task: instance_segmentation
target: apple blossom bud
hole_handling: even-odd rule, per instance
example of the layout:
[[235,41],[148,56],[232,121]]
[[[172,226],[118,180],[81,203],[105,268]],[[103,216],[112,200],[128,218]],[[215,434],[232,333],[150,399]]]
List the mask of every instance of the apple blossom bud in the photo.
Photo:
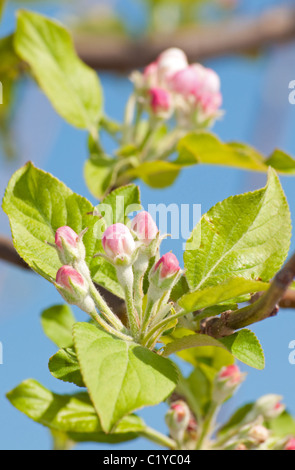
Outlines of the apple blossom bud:
[[188,64],[187,58],[185,54],[181,49],[175,48],[170,48],[162,53],[159,57],[157,63],[158,67],[158,71],[160,79],[165,81],[170,79],[172,76],[174,74],[180,70],[184,69]]
[[257,445],[264,443],[269,437],[269,430],[265,427],[262,425],[258,424],[256,425],[250,429],[249,433],[249,437],[253,442],[256,446]]
[[294,452],[295,448],[295,438],[293,437],[289,439],[284,448],[284,450],[293,450]]
[[254,406],[254,408],[251,414],[256,416],[261,415],[267,420],[273,419],[281,415],[285,409],[285,406],[279,401],[283,398],[278,395],[269,394],[262,397],[257,400]]
[[203,80],[205,75],[205,68],[200,65],[196,64],[192,65],[186,67],[186,68],[179,71],[172,76],[169,83],[171,87],[174,91],[183,95],[183,96],[196,95],[200,90],[203,84]]
[[149,88],[150,87],[154,87],[158,85],[158,67],[157,62],[153,62],[146,67],[145,68],[143,74],[144,83],[145,87]]
[[241,373],[241,372],[237,365],[230,365],[222,368],[215,378],[213,392],[213,400],[217,403],[222,403],[230,397],[235,392],[238,387],[244,380],[246,374]]
[[124,224],[120,223],[116,223],[108,227],[104,233],[102,239],[102,244],[105,252],[107,256],[114,264],[123,265],[130,264],[132,260],[132,255],[134,254],[136,246],[134,240],[130,231]]
[[71,304],[79,306],[80,308],[88,313],[92,313],[95,308],[94,302],[90,296],[88,290],[88,284],[80,273],[71,266],[63,265],[58,271],[56,275],[56,281],[55,285],[58,290],[66,301]]
[[158,270],[160,278],[162,279],[166,279],[167,277],[171,277],[178,273],[180,269],[179,263],[177,258],[176,257],[173,253],[168,253],[164,255],[163,255],[160,259],[156,264],[154,268],[155,273]]
[[156,237],[159,231],[157,226],[150,214],[146,211],[142,211],[136,215],[132,221],[131,226],[132,229],[135,233],[138,238],[144,245],[148,246]]
[[169,429],[171,437],[178,442],[182,442],[191,418],[191,414],[189,409],[186,403],[181,400],[179,400],[171,404],[170,408],[165,417],[166,423]]
[[163,119],[167,119],[170,117],[173,110],[172,105],[172,99],[170,93],[166,90],[162,88],[156,87],[149,90],[150,100],[150,106],[153,113],[159,117],[162,117]]
[[217,73],[213,70],[204,68],[203,85],[203,90],[212,94],[215,94],[220,92],[221,85],[220,78]]
[[63,264],[71,264],[75,261],[85,259],[85,248],[81,237],[71,228],[67,226],[63,226],[58,228],[55,234],[55,243],[60,259]]
[[[180,268],[178,260],[173,253],[167,253],[161,257],[151,270],[149,276],[150,282],[157,288],[153,296],[155,299],[161,295],[160,291],[163,289],[167,290],[170,289],[178,278],[180,272]],[[152,288],[151,284],[150,286],[151,290]]]

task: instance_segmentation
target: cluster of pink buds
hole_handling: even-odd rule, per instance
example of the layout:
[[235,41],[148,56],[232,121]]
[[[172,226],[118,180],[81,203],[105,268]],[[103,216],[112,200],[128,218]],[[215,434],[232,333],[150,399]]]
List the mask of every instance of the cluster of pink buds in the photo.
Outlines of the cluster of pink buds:
[[180,127],[187,128],[193,128],[197,126],[210,125],[220,114],[220,108],[222,104],[222,96],[220,90],[220,80],[217,74],[213,70],[206,68],[199,64],[189,64],[186,56],[182,50],[176,48],[172,48],[163,52],[156,61],[147,66],[142,74],[138,72],[133,73],[132,77],[135,87],[138,100],[148,107],[151,113],[160,118],[169,119],[174,113]]
[[55,234],[55,247],[59,256],[60,260],[63,265],[57,272],[55,286],[68,303],[76,305],[89,314],[95,311],[95,304],[89,292],[89,271],[85,261],[85,247],[83,241],[84,230],[79,236],[71,227],[67,226],[59,227]]

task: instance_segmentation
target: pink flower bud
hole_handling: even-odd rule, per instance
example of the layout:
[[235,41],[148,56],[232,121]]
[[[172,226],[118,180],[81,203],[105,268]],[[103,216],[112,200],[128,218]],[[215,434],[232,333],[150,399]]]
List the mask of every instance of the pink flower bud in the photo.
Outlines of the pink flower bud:
[[220,372],[218,376],[218,379],[222,381],[226,381],[230,386],[237,385],[241,383],[243,379],[243,375],[237,365],[228,365],[230,366],[223,367]]
[[160,279],[165,279],[173,276],[179,272],[180,268],[178,260],[174,254],[172,253],[168,253],[164,255],[160,258],[160,259],[156,264],[154,268],[154,272],[158,271]]
[[120,261],[130,262],[130,256],[134,253],[135,249],[135,243],[130,231],[124,224],[120,223],[116,223],[116,224],[109,226],[104,233],[102,239],[102,243],[105,253],[113,262]]
[[204,70],[203,83],[203,89],[207,92],[214,94],[219,93],[220,91],[221,85],[220,78],[216,72],[214,70],[205,68]]
[[55,243],[58,248],[63,249],[63,242],[69,245],[74,248],[78,247],[77,246],[78,236],[74,230],[67,226],[63,226],[63,227],[58,228],[55,235]]
[[165,417],[166,423],[169,429],[170,433],[173,438],[179,442],[182,442],[191,418],[191,414],[190,410],[185,402],[180,400],[171,404],[170,408]]
[[146,87],[153,87],[157,86],[158,82],[158,67],[157,62],[153,62],[147,66],[144,70],[143,75],[144,82]]
[[284,448],[284,450],[293,450],[294,452],[295,448],[295,438],[293,437],[291,438],[290,438]]
[[85,259],[85,248],[83,242],[82,237],[78,236],[76,232],[71,228],[67,226],[64,226],[57,229],[55,236],[55,243],[56,247],[60,260],[62,264],[72,264],[76,261]]
[[264,443],[269,437],[269,430],[262,425],[256,424],[251,430],[250,428],[249,436],[254,442],[256,445]]
[[256,402],[254,407],[253,412],[256,416],[262,415],[266,420],[270,420],[275,418],[281,415],[285,409],[285,406],[281,402],[282,397],[278,395],[273,394],[269,394],[259,398]]
[[170,112],[172,109],[172,101],[170,93],[166,90],[162,88],[152,88],[149,90],[150,98],[150,105],[152,110],[154,114],[159,115],[163,115],[163,117],[168,117]]
[[66,290],[68,290],[73,291],[73,286],[84,287],[85,283],[83,278],[74,268],[70,266],[64,265],[58,271],[56,275],[56,280],[57,284]]
[[62,296],[68,303],[79,306],[83,310],[90,315],[95,309],[95,305],[93,300],[89,293],[89,286],[82,275],[76,270],[71,266],[63,265],[58,271],[56,275],[56,287]]
[[205,68],[200,65],[190,65],[174,74],[171,78],[169,83],[172,89],[176,92],[184,96],[195,95],[199,92],[203,84],[203,80],[205,72]]
[[188,66],[187,58],[185,54],[181,49],[175,48],[170,48],[162,53],[159,57],[157,62],[159,74],[159,77],[164,81],[172,77],[172,75]]
[[132,221],[131,228],[136,234],[139,240],[140,240],[147,246],[154,240],[158,233],[158,227],[149,213],[144,210],[136,215]]

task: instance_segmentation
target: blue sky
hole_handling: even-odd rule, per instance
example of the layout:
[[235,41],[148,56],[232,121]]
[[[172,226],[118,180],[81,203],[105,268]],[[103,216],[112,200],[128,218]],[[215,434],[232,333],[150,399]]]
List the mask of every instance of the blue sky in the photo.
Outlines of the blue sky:
[[[32,273],[27,273],[0,262],[0,340],[3,344],[4,354],[4,364],[0,366],[0,449],[46,449],[51,445],[47,430],[32,422],[13,408],[3,395],[23,380],[32,377],[54,391],[67,393],[73,390],[72,386],[58,382],[50,374],[47,368],[48,359],[56,349],[42,333],[39,317],[42,310],[56,303],[61,303],[61,297],[50,284]],[[295,44],[271,49],[261,57],[225,57],[205,63],[216,70],[221,76],[225,115],[213,130],[224,140],[239,140],[258,147],[262,152],[269,153],[277,146],[295,156],[295,107],[288,103],[288,83],[295,78],[294,62],[295,56]],[[0,190],[1,196],[12,173],[28,159],[61,179],[75,191],[86,196],[94,202],[81,176],[83,164],[86,158],[86,134],[67,125],[53,110],[45,97],[31,81],[25,84],[19,94],[19,103],[13,126],[17,138],[19,154],[18,161],[8,162],[0,155]],[[289,409],[295,414],[295,404],[293,390],[295,383],[295,367],[288,363],[289,342],[295,339],[294,312],[284,310],[277,317],[257,325],[253,328],[262,343],[266,357],[266,369],[260,372],[243,367],[248,373],[248,379],[227,409],[226,414],[230,413],[233,407],[254,399],[265,393],[278,393],[283,395]],[[255,189],[265,185],[266,175],[216,167],[203,166],[184,171],[173,187],[162,190],[152,190],[140,183],[143,205],[154,203],[201,204],[203,213],[219,201],[231,195]],[[126,77],[101,72],[100,76],[104,90],[106,112],[113,117],[120,120],[131,85]],[[141,412],[149,425],[166,432],[164,421],[165,405]],[[295,207],[295,184],[293,178],[285,177],[281,180],[288,199],[294,225]],[[260,1],[248,0],[241,3],[240,9],[253,13],[262,8],[288,2]],[[162,252],[172,249],[178,257],[182,259],[182,241],[166,240]],[[140,439],[134,442],[120,445],[124,449],[151,449],[157,447]],[[138,13],[130,17],[129,6],[136,2],[125,1],[117,2],[121,15],[134,21]],[[7,33],[13,26],[13,8],[9,7],[5,16],[1,34]],[[1,233],[9,234],[9,227],[5,214],[0,213]],[[94,445],[84,444],[78,448],[98,448]],[[79,319],[86,318],[82,313],[76,312]],[[55,9],[49,8],[47,13],[55,13]],[[99,448],[109,448],[102,444]],[[106,141],[107,150],[110,144]]]

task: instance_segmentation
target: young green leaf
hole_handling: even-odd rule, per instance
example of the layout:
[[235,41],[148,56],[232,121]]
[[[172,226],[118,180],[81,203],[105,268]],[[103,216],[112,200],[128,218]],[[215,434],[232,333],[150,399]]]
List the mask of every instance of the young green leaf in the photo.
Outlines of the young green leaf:
[[60,395],[53,393],[34,380],[30,379],[23,382],[13,390],[8,393],[7,397],[13,406],[33,420],[51,429],[59,431],[66,432],[71,439],[78,442],[86,441],[103,442],[108,442],[113,443],[136,438],[139,432],[145,430],[145,424],[140,418],[134,415],[125,417],[118,425],[113,434],[106,435],[102,430],[98,417],[87,393],[80,393],[72,395]]
[[190,312],[212,306],[229,301],[245,294],[269,290],[269,284],[258,281],[238,277],[226,280],[220,284],[191,292],[184,295],[178,300],[178,304],[188,312]]
[[251,367],[261,370],[265,368],[265,360],[263,350],[257,338],[253,332],[247,329],[244,329],[230,336],[223,338],[219,340],[237,359]]
[[176,385],[178,376],[174,365],[168,360],[137,344],[120,340],[90,324],[84,323],[77,323],[74,327],[74,342],[84,381],[88,389],[91,399],[100,418],[101,424],[105,432],[110,432],[113,428],[124,416],[137,409],[157,404],[164,400],[172,392]]
[[194,357],[196,353],[196,348],[210,347],[217,348],[222,348],[232,355],[237,359],[251,367],[262,370],[265,365],[264,355],[260,344],[254,333],[250,330],[244,329],[230,336],[218,340],[209,336],[201,334],[195,334],[190,330],[180,329],[176,329],[173,334],[175,339],[168,338],[169,342],[164,349],[163,356],[166,357],[176,353],[181,357],[190,362],[194,363]]
[[[137,211],[141,209],[140,196],[140,192],[138,186],[131,184],[116,189],[106,196],[101,203],[97,206],[97,210],[103,212],[103,218],[107,226],[117,223],[127,224],[129,220],[127,216],[132,212]],[[104,206],[107,210],[103,210]],[[107,209],[110,208],[111,210]]]
[[112,158],[105,157],[94,158],[92,157],[85,162],[84,169],[84,175],[86,183],[92,195],[98,199],[101,199],[105,194],[111,184],[114,166],[116,162],[116,160]]
[[214,134],[207,132],[195,132],[189,134],[180,140],[178,147],[179,155],[175,163],[180,165],[187,166],[198,164],[209,164],[233,167],[257,171],[267,171],[269,166],[282,173],[291,174],[295,174],[295,160],[285,153],[277,149],[270,157],[265,158],[257,151],[253,148],[247,145],[239,143],[222,143]]
[[81,373],[79,363],[74,348],[67,348],[65,349],[60,349],[55,355],[50,358],[48,366],[51,373],[54,377],[65,382],[75,383],[79,387],[85,387]]
[[95,209],[88,200],[74,193],[66,186],[50,174],[36,168],[30,161],[12,176],[5,193],[3,207],[9,218],[15,247],[21,257],[27,262],[29,266],[48,280],[55,278],[57,272],[61,265],[56,250],[46,242],[54,243],[55,232],[60,226],[68,225],[78,234],[88,226],[88,230],[83,239],[86,250],[86,261],[89,265],[93,280],[118,296],[123,297],[123,291],[117,280],[116,272],[112,265],[100,257],[94,258],[95,254],[102,251],[101,237],[105,227],[100,219],[89,214]]
[[102,93],[98,78],[95,72],[83,63],[77,56],[70,33],[58,22],[33,12],[21,10],[17,15],[17,25],[14,42],[16,50],[21,59],[28,63],[38,83],[47,96],[58,113],[71,124],[79,128],[88,129],[94,136],[102,110]]
[[69,306],[64,304],[65,305],[57,305],[43,311],[41,315],[41,322],[43,330],[47,337],[60,348],[65,348],[69,347],[73,344],[72,335],[72,326],[76,321],[71,309]]
[[126,176],[133,179],[136,178],[140,178],[148,185],[153,188],[164,188],[173,184],[177,177],[181,169],[181,165],[178,165],[173,162],[165,161],[161,161],[157,161],[145,162],[136,167],[126,172]]
[[211,286],[215,286],[231,278],[241,276],[246,279],[269,281],[280,268],[286,258],[290,244],[291,232],[291,225],[289,208],[278,178],[274,171],[270,168],[267,186],[260,190],[229,198],[218,204],[211,209],[202,218],[193,231],[190,239],[188,240],[184,256],[186,275],[191,289],[195,290]]

